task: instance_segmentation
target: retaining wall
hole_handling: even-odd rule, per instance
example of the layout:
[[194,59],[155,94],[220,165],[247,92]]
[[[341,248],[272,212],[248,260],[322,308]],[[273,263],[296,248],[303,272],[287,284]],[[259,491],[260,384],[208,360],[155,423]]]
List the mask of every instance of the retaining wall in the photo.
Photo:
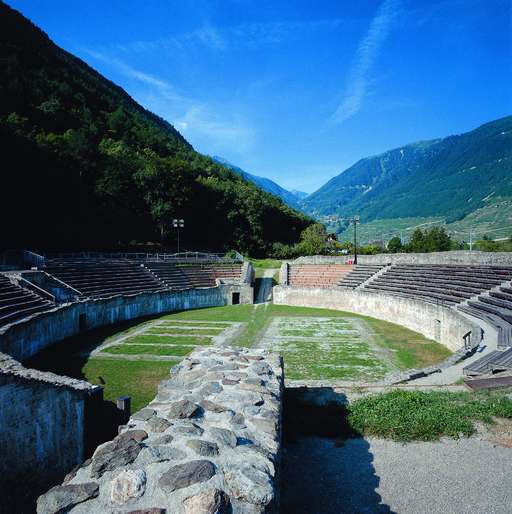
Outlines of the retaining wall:
[[18,503],[10,503],[54,481],[83,459],[88,437],[88,422],[98,394],[101,400],[102,388],[82,381],[25,368],[21,364],[5,354],[0,354],[0,488],[2,495],[0,506],[9,506],[11,512],[23,512]]
[[[456,264],[479,265],[512,265],[512,252],[456,251],[449,251],[445,252],[417,253],[378,254],[376,255],[358,255],[358,264]],[[291,262],[299,264],[324,264],[333,263],[344,264],[349,260],[353,260],[353,255],[341,256],[324,256],[318,255],[300,257]]]
[[481,328],[450,308],[411,299],[376,293],[371,293],[358,290],[316,289],[297,288],[286,286],[275,286],[274,291],[274,303],[296,306],[325,308],[345,311],[369,316],[402,325],[442,344],[454,352],[464,346],[463,336],[471,330],[471,344],[475,345],[481,341]]
[[194,289],[173,292],[169,291],[118,296],[106,299],[88,300],[62,305],[50,311],[39,313],[6,327],[0,331],[0,351],[22,361],[33,356],[43,349],[54,343],[88,330],[145,316],[174,311],[225,305],[231,304],[233,291],[240,291],[240,303],[252,303],[252,286],[224,285],[218,287]]
[[52,514],[59,512],[107,514],[113,513],[198,514],[202,513],[235,514],[277,513],[279,509],[278,485],[280,456],[283,377],[282,362],[280,358],[265,351],[227,348],[210,348],[194,351],[173,370],[171,378],[161,383],[157,397],[145,408],[133,415],[114,440],[99,446],[92,458],[68,476],[62,485],[54,487],[38,500],[37,514]]

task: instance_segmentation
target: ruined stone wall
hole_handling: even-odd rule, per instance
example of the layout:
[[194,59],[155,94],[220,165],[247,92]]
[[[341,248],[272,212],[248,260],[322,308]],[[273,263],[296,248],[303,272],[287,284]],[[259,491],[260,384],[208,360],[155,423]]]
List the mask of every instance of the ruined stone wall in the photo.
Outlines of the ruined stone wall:
[[38,500],[38,514],[53,514],[57,512],[70,512],[74,514],[130,513],[141,512],[156,514],[196,514],[201,513],[236,514],[277,513],[279,508],[278,482],[281,445],[281,430],[283,375],[281,358],[261,350],[209,348],[195,351],[174,369],[170,378],[160,384],[158,395],[147,407],[134,414],[115,439],[98,447],[94,455],[64,481],[63,485],[54,487]]
[[[17,489],[28,491],[52,482],[79,462],[83,461],[86,442],[86,419],[89,400],[101,389],[86,382],[24,368],[21,364],[5,354],[0,354],[0,490],[2,494],[1,504],[8,505],[7,498],[16,496]],[[13,505],[12,513],[16,511]]]
[[62,305],[50,311],[36,314],[22,321],[15,323],[0,330],[0,351],[22,361],[33,356],[43,349],[56,342],[90,329],[156,314],[181,310],[227,305],[231,303],[233,291],[240,291],[240,303],[252,303],[252,286],[224,285],[218,287],[194,289],[173,292],[165,291],[132,295],[122,295],[106,299],[90,300]]
[[371,293],[361,290],[315,289],[294,288],[287,286],[276,286],[274,290],[274,303],[296,306],[311,307],[318,307],[352,312],[399,324],[422,334],[426,337],[442,344],[453,351],[459,350],[463,345],[463,335],[471,331],[471,342],[474,346],[481,341],[481,330],[479,326],[471,322],[453,309],[412,299],[377,293]]
[[[512,253],[508,252],[457,251],[449,251],[445,252],[417,253],[378,254],[376,255],[358,255],[358,264],[455,264],[478,265],[512,265]],[[353,255],[341,256],[325,256],[317,255],[300,257],[291,262],[299,264],[327,264],[331,263],[346,264],[347,260],[353,260]]]

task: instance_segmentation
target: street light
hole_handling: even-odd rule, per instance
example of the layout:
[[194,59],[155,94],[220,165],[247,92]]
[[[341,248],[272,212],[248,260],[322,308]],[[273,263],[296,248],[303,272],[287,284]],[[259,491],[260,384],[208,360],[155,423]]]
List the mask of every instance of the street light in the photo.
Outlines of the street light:
[[356,226],[360,221],[360,217],[359,215],[355,215],[355,216],[347,218],[339,218],[341,219],[349,222],[349,225],[351,222],[354,226],[354,264],[357,264],[357,231]]
[[184,228],[184,219],[173,219],[173,227],[177,229],[177,237],[178,255],[180,252],[180,228]]

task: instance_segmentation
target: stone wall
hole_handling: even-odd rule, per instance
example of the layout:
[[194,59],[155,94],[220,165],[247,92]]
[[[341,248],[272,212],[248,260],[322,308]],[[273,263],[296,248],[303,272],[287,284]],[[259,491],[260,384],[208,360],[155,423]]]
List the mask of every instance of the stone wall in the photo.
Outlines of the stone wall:
[[134,414],[115,439],[98,447],[92,458],[68,476],[63,485],[54,487],[38,499],[37,514],[53,514],[57,512],[71,512],[75,514],[129,513],[174,514],[232,514],[277,513],[279,508],[278,484],[280,455],[283,378],[282,362],[279,357],[260,350],[210,348],[196,351],[174,368],[170,378],[160,384],[158,395],[147,407]]
[[[449,251],[445,252],[417,253],[378,254],[376,255],[358,255],[358,264],[456,264],[479,265],[512,265],[512,252],[456,251]],[[291,262],[299,264],[324,264],[333,263],[344,264],[349,260],[353,260],[353,255],[341,256],[318,256],[309,256],[301,257]]]
[[[101,396],[102,388],[85,382],[25,368],[21,364],[5,354],[0,354],[0,491],[2,491],[2,505],[9,505],[8,499],[19,497],[22,491],[25,495],[38,487],[46,487],[83,459],[87,441],[87,421],[96,396]],[[11,512],[18,511],[12,506]]]
[[33,356],[43,349],[58,341],[78,334],[83,331],[140,317],[181,310],[227,305],[231,304],[233,291],[240,292],[240,303],[252,303],[252,287],[247,285],[223,285],[218,287],[194,289],[173,292],[169,291],[116,296],[108,299],[89,300],[61,305],[50,311],[35,314],[26,319],[8,326],[0,330],[0,351],[22,361]]
[[362,290],[320,289],[304,289],[285,286],[276,286],[274,290],[274,303],[296,306],[326,308],[356,313],[369,316],[402,325],[442,344],[453,351],[459,350],[464,344],[462,337],[471,330],[471,344],[476,346],[481,340],[481,330],[479,326],[471,322],[456,311],[449,308],[412,299],[376,293],[370,293]]

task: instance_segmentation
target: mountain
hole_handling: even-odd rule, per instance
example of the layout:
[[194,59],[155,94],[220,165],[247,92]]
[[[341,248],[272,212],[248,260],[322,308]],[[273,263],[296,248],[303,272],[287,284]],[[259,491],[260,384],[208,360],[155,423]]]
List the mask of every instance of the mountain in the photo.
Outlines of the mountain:
[[485,124],[469,132],[440,139],[413,143],[375,156],[362,159],[332,179],[302,202],[306,212],[319,216],[360,214],[362,221],[385,219],[424,217],[442,217],[448,223],[459,220],[480,209],[488,207],[489,199],[512,197],[512,115]]
[[296,191],[295,189],[290,191],[292,194],[300,200],[303,200],[310,194],[305,192],[297,190]]
[[249,181],[252,182],[262,189],[280,198],[288,205],[296,209],[300,209],[299,201],[301,198],[296,194],[283,188],[270,179],[250,174],[242,169],[223,158],[218,156],[212,156],[212,159],[216,162],[230,169],[244,178]]
[[312,221],[229,169],[198,153],[171,124],[140,106],[121,88],[101,75],[82,61],[54,44],[45,33],[16,11],[0,1],[0,136],[2,143],[2,174],[0,192],[1,246],[52,249],[118,247],[136,242],[163,241],[173,247],[176,236],[172,229],[172,218],[185,218],[185,228],[182,233],[185,247],[225,250],[232,248],[255,255],[265,253],[276,240],[286,243],[297,241],[300,233]]

